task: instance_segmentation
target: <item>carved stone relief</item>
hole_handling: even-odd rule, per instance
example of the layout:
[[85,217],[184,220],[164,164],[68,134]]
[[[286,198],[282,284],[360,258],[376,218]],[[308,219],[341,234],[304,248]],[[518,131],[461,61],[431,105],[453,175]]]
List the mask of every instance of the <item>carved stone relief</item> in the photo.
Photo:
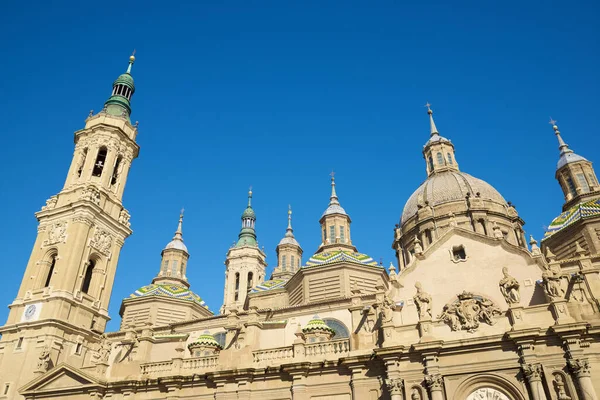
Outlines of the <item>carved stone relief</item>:
[[508,268],[504,267],[502,270],[504,276],[499,282],[500,290],[506,301],[508,305],[514,304],[518,304],[520,301],[520,294],[519,289],[520,285],[517,280],[508,273]]
[[45,206],[43,206],[41,210],[44,211],[53,209],[56,205],[58,200],[56,194],[55,196],[51,196],[50,198],[46,200],[46,202]]
[[542,273],[542,282],[544,290],[546,294],[551,300],[560,299],[564,298],[565,290],[562,284],[569,278],[561,272],[560,267],[555,265],[550,268],[546,270]]
[[394,378],[392,379],[385,379],[385,383],[388,390],[391,395],[402,395],[403,387],[403,380],[400,378]]
[[67,235],[66,233],[67,225],[67,221],[62,221],[53,224],[49,227],[48,232],[48,238],[43,243],[44,246],[47,246],[59,243],[65,243]]
[[587,376],[591,376],[591,367],[587,359],[568,359],[567,361],[570,370],[574,373],[576,377]]
[[50,368],[50,350],[48,346],[45,346],[42,350],[38,358],[37,370],[43,372],[47,372]]
[[437,317],[448,324],[453,331],[461,330],[466,330],[471,333],[475,332],[479,328],[480,322],[484,322],[490,325],[494,324],[493,316],[502,314],[501,310],[490,300],[482,296],[464,291],[457,296],[457,300],[444,306],[442,313]]
[[83,190],[83,191],[80,197],[80,199],[90,201],[97,205],[101,204],[100,203],[100,194],[99,190],[94,187],[88,187]]
[[96,249],[101,253],[105,255],[110,255],[110,249],[112,245],[112,237],[109,232],[102,229],[97,228],[93,238],[89,244]]
[[430,392],[437,391],[441,391],[442,389],[443,383],[443,379],[441,375],[439,374],[427,374],[429,375],[425,375],[425,383],[428,388]]
[[119,215],[119,222],[124,225],[128,227],[130,227],[130,215],[126,209],[122,209]]
[[556,392],[558,400],[571,400],[571,398],[567,393],[565,387],[565,382],[563,376],[559,373],[555,373],[553,382],[554,388]]

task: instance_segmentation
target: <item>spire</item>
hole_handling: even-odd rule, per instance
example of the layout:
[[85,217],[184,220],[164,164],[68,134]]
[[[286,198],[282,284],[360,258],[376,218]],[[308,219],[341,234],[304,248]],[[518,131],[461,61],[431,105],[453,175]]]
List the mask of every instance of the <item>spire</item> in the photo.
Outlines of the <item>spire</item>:
[[341,203],[339,203],[335,188],[335,173],[333,170],[330,175],[331,177],[331,194],[330,201],[329,205],[338,205]]
[[289,205],[288,208],[288,226],[286,232],[286,236],[293,236],[293,231],[291,223],[292,219],[292,212],[291,205]]
[[430,121],[430,135],[433,136],[439,133],[435,124],[433,117],[433,112],[430,107],[432,105],[431,104],[427,102],[425,106],[428,108],[428,113]]
[[182,250],[187,252],[187,246],[184,244],[182,232],[182,225],[184,213],[184,209],[182,209],[180,213],[178,224],[177,228],[171,242],[168,243],[163,251],[165,250],[172,249]]
[[112,93],[108,100],[105,103],[103,112],[113,116],[129,119],[131,112],[131,107],[130,102],[135,90],[134,80],[131,74],[132,65],[135,61],[135,50],[129,58],[129,63],[126,72],[120,75],[113,83],[113,88]]
[[566,154],[567,153],[574,153],[564,141],[561,136],[561,134],[557,125],[556,126],[556,121],[551,118],[549,122],[552,126],[556,136],[559,143],[559,147],[560,153],[561,156]]
[[253,194],[252,189],[252,187],[250,186],[248,194],[248,206],[246,207],[251,208],[252,194]]

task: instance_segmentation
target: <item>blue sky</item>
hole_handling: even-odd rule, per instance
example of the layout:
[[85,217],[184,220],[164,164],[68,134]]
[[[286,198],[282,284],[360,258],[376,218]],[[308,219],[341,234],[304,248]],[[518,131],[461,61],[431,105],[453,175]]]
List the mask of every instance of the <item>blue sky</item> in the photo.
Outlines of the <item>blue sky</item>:
[[[134,234],[124,243],[110,307],[110,330],[118,329],[120,300],[149,282],[159,269],[160,252],[174,233],[180,208],[185,207],[184,238],[191,254],[187,273],[193,289],[217,312],[222,302],[225,254],[239,232],[248,186],[253,185],[259,243],[268,254],[269,274],[275,263],[275,246],[285,232],[287,205],[293,204],[295,234],[305,250],[304,262],[316,250],[320,238],[318,220],[328,203],[330,170],[335,169],[339,199],[352,218],[352,237],[359,250],[388,265],[395,257],[390,243],[405,202],[426,176],[421,150],[429,134],[425,102],[431,102],[439,132],[453,140],[460,169],[489,182],[517,207],[528,233],[540,239],[544,227],[559,213],[564,198],[554,178],[558,149],[548,118],[555,117],[569,146],[592,161],[600,161],[596,139],[599,81],[599,3],[590,1],[550,2],[252,1],[138,2],[22,2],[7,0],[0,15],[0,75],[0,114],[5,151],[0,158],[3,260],[1,265],[5,290],[0,292],[0,304],[8,305],[16,295],[36,234],[35,211],[61,189],[73,152],[72,132],[82,128],[90,109],[100,110],[110,93],[112,81],[126,69],[129,53],[137,51],[133,74],[136,84],[132,120],[140,122],[140,155],[130,173],[123,204],[131,212]],[[5,321],[8,309],[1,307],[0,324]]]

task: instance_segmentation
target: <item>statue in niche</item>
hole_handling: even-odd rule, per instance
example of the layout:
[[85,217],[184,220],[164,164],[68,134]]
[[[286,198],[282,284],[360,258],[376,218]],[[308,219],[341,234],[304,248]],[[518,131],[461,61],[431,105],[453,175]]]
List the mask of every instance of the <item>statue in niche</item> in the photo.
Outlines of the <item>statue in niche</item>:
[[553,268],[545,270],[542,274],[542,281],[544,290],[548,297],[552,300],[563,298],[565,294],[565,290],[562,284],[562,280],[567,278],[565,274],[561,274],[560,267],[556,266]]
[[558,373],[554,375],[554,384],[557,395],[558,400],[571,400],[571,397],[567,395],[565,388],[565,385],[564,378]]
[[421,396],[419,391],[418,389],[413,387],[411,393],[411,400],[421,400]]
[[421,242],[417,237],[414,242],[414,253],[417,255],[419,255],[423,253],[423,248],[421,244]]
[[109,358],[109,357],[112,347],[111,343],[105,335],[102,335],[102,339],[98,352],[98,362],[103,363],[107,363]]
[[466,330],[470,333],[474,333],[478,328],[481,321],[491,325],[495,323],[493,317],[502,313],[500,309],[489,299],[483,297],[469,292],[464,291],[457,296],[457,300],[444,306],[442,314],[437,317],[443,320],[455,331],[461,329]]
[[422,286],[420,282],[416,282],[415,285],[417,292],[413,298],[413,300],[417,308],[418,314],[420,320],[427,319],[431,319],[432,317],[431,307],[432,299],[431,295],[424,291],[423,292]]
[[508,305],[520,303],[520,295],[519,288],[520,286],[517,280],[508,273],[508,268],[505,266],[502,270],[504,276],[499,282],[500,290],[506,301]]

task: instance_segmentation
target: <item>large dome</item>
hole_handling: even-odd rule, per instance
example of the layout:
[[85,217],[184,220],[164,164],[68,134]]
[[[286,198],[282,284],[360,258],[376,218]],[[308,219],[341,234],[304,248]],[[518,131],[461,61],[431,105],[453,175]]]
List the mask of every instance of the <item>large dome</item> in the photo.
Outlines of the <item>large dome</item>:
[[412,194],[406,203],[401,218],[402,225],[418,212],[418,205],[427,202],[433,207],[448,202],[464,200],[467,194],[475,195],[479,193],[481,198],[505,205],[506,201],[496,189],[486,182],[463,172],[453,171],[444,171],[431,176]]

